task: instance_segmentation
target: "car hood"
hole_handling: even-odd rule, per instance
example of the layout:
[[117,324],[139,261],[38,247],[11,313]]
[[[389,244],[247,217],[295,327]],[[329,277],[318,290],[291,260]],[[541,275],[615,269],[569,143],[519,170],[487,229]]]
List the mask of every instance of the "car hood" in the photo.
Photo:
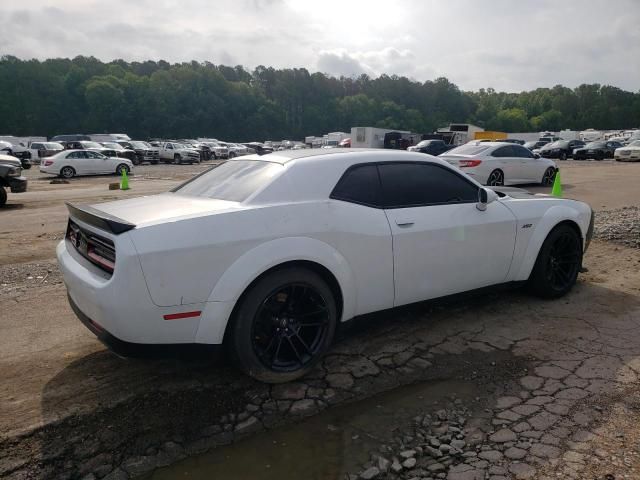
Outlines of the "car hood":
[[103,212],[140,227],[147,225],[179,220],[185,218],[240,209],[240,203],[228,201],[181,195],[173,193],[164,193],[162,194],[115,201],[91,205],[92,208]]
[[14,166],[21,167],[21,161],[17,158],[7,155],[0,155],[0,165],[9,165]]

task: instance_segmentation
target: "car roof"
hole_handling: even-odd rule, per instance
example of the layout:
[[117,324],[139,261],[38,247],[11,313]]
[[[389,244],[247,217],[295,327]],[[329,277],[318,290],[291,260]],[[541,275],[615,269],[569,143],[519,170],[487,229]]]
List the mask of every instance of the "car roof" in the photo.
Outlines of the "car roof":
[[375,161],[386,161],[381,157],[386,156],[392,153],[399,154],[403,156],[409,155],[415,158],[422,158],[427,159],[424,154],[408,152],[403,150],[364,148],[338,148],[324,149],[318,148],[316,149],[283,150],[261,156],[256,154],[241,157],[239,160],[260,160],[283,164],[283,165],[295,160],[316,159],[319,157],[326,157],[339,155],[346,156],[365,153],[372,157],[378,157]]

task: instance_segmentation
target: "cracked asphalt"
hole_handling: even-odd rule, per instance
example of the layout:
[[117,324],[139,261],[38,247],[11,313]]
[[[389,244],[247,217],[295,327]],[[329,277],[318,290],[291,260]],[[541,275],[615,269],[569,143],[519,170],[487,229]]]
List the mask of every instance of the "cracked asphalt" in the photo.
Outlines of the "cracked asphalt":
[[[640,250],[609,242],[594,240],[584,262],[587,269],[570,295],[555,301],[538,300],[519,290],[496,291],[425,303],[368,317],[346,328],[320,367],[299,382],[272,387],[251,381],[226,364],[216,351],[165,352],[160,357],[122,360],[108,352],[72,317],[51,252],[40,251],[55,244],[55,233],[64,223],[62,199],[43,207],[48,185],[36,177],[33,197],[23,201],[27,221],[44,227],[35,252],[28,250],[0,265],[0,343],[0,478],[92,478],[123,479],[143,475],[195,455],[241,441],[258,432],[274,430],[293,422],[308,422],[307,417],[418,382],[463,379],[473,383],[472,395],[461,395],[453,386],[438,406],[426,399],[413,419],[394,425],[393,432],[372,447],[366,460],[339,473],[342,478],[467,479],[640,478],[640,430],[636,424],[640,407]],[[621,188],[612,204],[605,196],[593,197],[594,184],[608,164],[567,167],[563,172],[566,190],[600,208],[620,208]],[[9,225],[0,234],[13,243],[31,233],[21,226],[18,209],[8,212]],[[77,183],[91,195],[112,195],[99,189],[109,180],[102,178]],[[626,193],[627,205],[640,205],[640,194],[632,181]],[[140,182],[145,192],[167,188],[168,180]],[[637,176],[636,164],[615,170],[622,177]]]

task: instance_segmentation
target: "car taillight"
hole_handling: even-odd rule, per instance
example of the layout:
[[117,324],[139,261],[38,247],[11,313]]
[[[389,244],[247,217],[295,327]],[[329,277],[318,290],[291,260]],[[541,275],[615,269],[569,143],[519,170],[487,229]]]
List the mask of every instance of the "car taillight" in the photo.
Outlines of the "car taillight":
[[481,164],[481,160],[473,159],[475,160],[460,160],[459,162],[459,166],[460,168],[464,168],[475,167]]
[[55,162],[51,160],[47,160],[44,162],[44,166],[49,166],[53,164]]

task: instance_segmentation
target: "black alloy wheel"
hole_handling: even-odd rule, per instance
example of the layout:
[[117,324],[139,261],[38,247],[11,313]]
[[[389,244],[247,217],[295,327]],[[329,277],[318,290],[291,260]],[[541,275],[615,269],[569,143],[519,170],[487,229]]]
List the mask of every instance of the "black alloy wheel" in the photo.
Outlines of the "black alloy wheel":
[[556,173],[556,169],[552,167],[548,167],[550,168],[547,168],[543,176],[541,184],[544,186],[550,186],[553,184],[555,177]]
[[264,366],[275,372],[289,372],[301,369],[311,362],[320,352],[329,329],[329,311],[326,300],[322,296],[313,286],[301,283],[292,283],[276,289],[265,299],[254,317],[252,343],[254,351]]
[[308,372],[317,363],[328,348],[335,332],[337,313],[332,291],[318,274],[304,268],[293,267],[275,271],[261,278],[243,297],[232,323],[226,342],[241,369],[256,379],[270,383],[280,383],[296,379]]
[[496,170],[492,171],[487,181],[487,185],[490,186],[503,186],[504,184],[504,175],[502,171],[500,170]]
[[582,240],[579,234],[569,225],[563,224],[553,229],[547,237],[541,248],[529,281],[535,294],[548,298],[557,298],[567,293],[575,283],[582,264]]

